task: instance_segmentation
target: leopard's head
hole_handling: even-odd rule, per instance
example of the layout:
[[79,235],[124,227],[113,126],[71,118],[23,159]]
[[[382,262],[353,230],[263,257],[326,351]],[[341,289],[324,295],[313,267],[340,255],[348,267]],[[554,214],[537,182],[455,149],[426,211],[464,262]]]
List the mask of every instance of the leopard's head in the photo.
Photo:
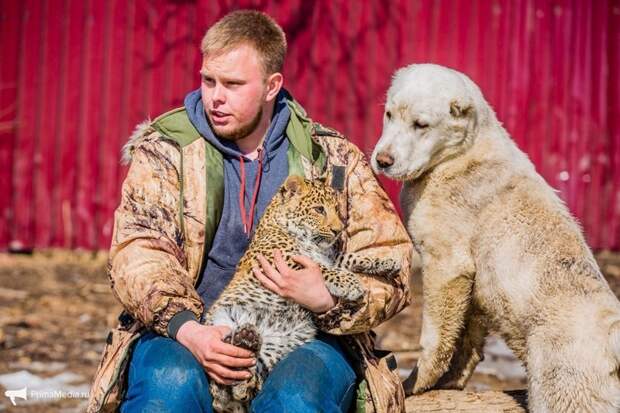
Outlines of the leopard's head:
[[330,247],[337,241],[344,227],[338,212],[338,196],[335,190],[319,180],[312,181],[296,176],[289,176],[278,192],[278,206],[275,210],[279,224],[285,227],[299,238],[306,239],[325,247]]

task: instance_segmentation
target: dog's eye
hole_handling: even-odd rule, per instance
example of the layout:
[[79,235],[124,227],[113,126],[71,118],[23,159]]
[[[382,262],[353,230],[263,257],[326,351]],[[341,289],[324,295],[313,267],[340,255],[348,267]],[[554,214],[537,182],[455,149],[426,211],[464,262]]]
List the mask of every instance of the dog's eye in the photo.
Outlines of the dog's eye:
[[390,120],[392,117],[392,115],[390,111],[386,111],[385,115],[388,120]]
[[423,129],[428,127],[429,125],[418,120],[416,120],[413,124],[414,129]]

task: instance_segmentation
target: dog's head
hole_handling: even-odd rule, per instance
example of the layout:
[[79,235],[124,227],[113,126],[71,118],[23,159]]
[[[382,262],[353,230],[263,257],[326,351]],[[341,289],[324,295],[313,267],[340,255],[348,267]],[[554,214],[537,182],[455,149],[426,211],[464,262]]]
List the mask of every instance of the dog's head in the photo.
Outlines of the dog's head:
[[382,173],[391,178],[404,181],[413,180],[443,161],[463,153],[472,145],[481,119],[488,116],[488,107],[477,86],[463,74],[447,68],[431,64],[419,64],[402,68],[395,73],[392,83],[388,91],[384,114],[382,135],[372,154],[371,163],[375,172]]

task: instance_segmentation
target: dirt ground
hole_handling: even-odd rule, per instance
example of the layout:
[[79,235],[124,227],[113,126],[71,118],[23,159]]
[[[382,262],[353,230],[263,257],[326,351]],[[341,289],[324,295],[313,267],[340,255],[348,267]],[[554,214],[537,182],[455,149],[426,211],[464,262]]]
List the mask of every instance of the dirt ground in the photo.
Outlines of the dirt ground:
[[[31,397],[26,401],[15,399],[17,406],[12,406],[8,398],[0,396],[0,411],[31,412],[75,412],[84,410],[85,397],[109,328],[115,325],[120,306],[111,294],[106,273],[106,255],[102,253],[49,252],[30,255],[18,255],[0,254],[0,391],[3,396],[6,390],[16,390],[28,384]],[[418,273],[412,280],[414,298],[411,306],[378,329],[380,346],[396,352],[401,373],[404,377],[411,369],[419,353],[418,343],[421,317],[421,281]],[[524,388],[525,384],[523,369],[499,339],[491,338],[486,346],[486,360],[480,365],[469,385],[469,389],[482,390],[487,389],[506,390]],[[597,258],[613,290],[620,295],[620,254],[598,253]],[[32,396],[33,387],[40,390],[35,401]],[[61,390],[65,392],[52,394],[49,390]]]

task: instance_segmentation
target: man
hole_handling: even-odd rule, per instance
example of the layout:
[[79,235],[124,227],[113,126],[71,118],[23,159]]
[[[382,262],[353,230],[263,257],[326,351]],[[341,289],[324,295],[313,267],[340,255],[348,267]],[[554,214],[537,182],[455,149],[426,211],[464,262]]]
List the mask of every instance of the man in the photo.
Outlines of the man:
[[319,267],[308,258],[305,267],[297,271],[280,264],[276,268],[263,261],[256,275],[265,287],[312,310],[321,333],[317,339],[292,352],[275,367],[251,405],[254,412],[346,411],[353,405],[357,386],[357,405],[370,411],[403,411],[403,392],[389,359],[375,356],[369,330],[407,306],[411,243],[387,196],[375,179],[361,151],[336,132],[310,121],[301,107],[283,89],[282,67],[286,49],[285,33],[272,19],[256,11],[237,11],[226,16],[209,29],[202,42],[201,88],[187,95],[184,106],[139,127],[125,148],[132,161],[117,210],[110,259],[110,277],[114,293],[124,307],[119,326],[110,333],[91,393],[88,412],[119,409],[123,412],[148,411],[211,411],[208,380],[228,384],[250,377],[247,368],[256,363],[251,352],[222,342],[228,331],[227,327],[200,325],[200,318],[230,280],[263,211],[282,181],[291,174],[324,179],[341,193],[341,213],[347,225],[342,238],[345,249],[379,257],[388,255],[401,263],[402,271],[392,281],[359,274],[366,292],[357,302],[335,301],[326,288]]

